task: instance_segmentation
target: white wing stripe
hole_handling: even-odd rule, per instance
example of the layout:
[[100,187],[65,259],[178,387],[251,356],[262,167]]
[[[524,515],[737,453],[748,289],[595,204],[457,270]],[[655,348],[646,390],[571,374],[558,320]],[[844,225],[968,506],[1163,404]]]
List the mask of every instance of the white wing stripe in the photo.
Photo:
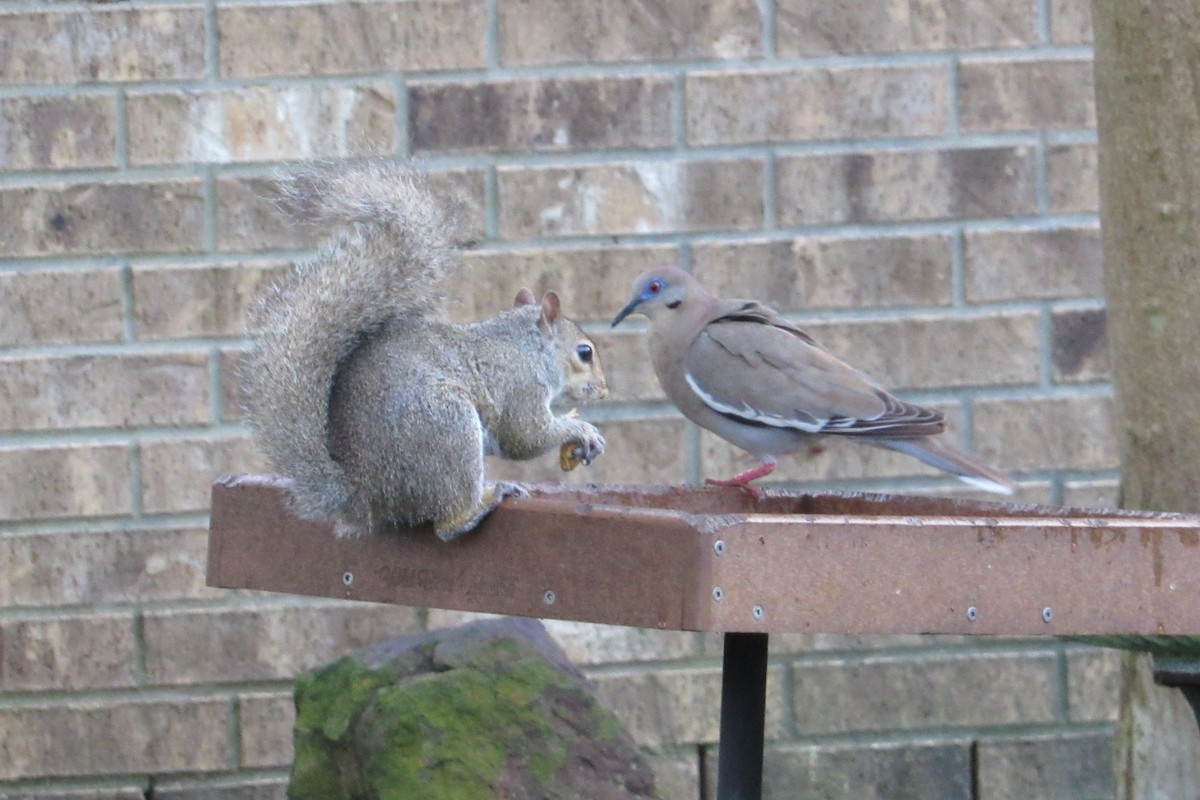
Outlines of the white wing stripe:
[[720,402],[702,389],[693,378],[690,373],[685,370],[685,378],[689,386],[702,401],[717,413],[735,416],[752,423],[762,424],[780,428],[798,429],[807,433],[819,433],[826,428],[827,422],[819,422],[815,424],[806,424],[798,420],[764,414],[744,404],[739,409]]

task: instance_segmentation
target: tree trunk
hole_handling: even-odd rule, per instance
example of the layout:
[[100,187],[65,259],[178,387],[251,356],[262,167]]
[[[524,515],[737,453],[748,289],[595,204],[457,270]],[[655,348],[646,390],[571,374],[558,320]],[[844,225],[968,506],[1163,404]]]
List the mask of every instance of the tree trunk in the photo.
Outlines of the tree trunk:
[[[1200,512],[1200,4],[1195,0],[1093,0],[1096,102],[1100,149],[1100,189],[1109,343],[1117,405],[1122,507],[1192,512]],[[1179,692],[1152,684],[1148,656],[1130,657],[1124,659],[1120,721],[1117,736],[1116,780],[1118,800],[1200,797],[1197,723]]]
[[1109,340],[1117,403],[1122,507],[1200,512],[1200,160],[1200,5],[1194,0],[1094,0],[1096,102],[1100,148],[1100,190]]

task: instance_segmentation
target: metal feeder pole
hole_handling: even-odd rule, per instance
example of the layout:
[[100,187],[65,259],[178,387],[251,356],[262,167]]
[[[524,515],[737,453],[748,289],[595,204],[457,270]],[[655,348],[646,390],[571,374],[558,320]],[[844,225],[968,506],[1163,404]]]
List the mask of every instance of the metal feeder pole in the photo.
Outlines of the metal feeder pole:
[[724,634],[722,685],[718,758],[717,800],[761,800],[764,741],[764,731],[768,644],[768,633],[729,633]]

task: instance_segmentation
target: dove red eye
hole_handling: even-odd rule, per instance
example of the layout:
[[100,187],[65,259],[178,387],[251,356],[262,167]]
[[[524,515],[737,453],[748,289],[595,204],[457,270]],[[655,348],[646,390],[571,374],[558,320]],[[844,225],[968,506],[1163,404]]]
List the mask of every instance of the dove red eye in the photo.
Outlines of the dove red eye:
[[653,280],[648,284],[647,289],[650,294],[657,294],[662,290],[663,286],[662,282],[657,280]]

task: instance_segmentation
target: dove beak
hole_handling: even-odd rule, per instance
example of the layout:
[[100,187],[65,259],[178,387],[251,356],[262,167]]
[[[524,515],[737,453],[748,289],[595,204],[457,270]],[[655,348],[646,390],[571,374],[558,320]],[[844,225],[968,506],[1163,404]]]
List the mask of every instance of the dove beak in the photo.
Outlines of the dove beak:
[[611,327],[615,328],[619,323],[636,310],[642,301],[642,297],[635,297],[615,316],[611,323]]

